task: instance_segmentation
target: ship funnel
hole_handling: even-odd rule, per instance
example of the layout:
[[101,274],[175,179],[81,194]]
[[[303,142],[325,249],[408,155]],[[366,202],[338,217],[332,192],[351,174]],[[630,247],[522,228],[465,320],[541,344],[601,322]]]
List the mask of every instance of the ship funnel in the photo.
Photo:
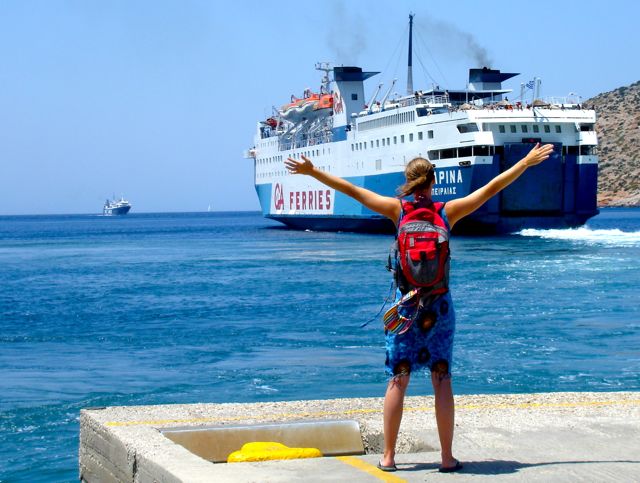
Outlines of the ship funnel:
[[475,68],[469,69],[469,91],[502,90],[502,82],[520,74],[516,73],[503,73],[497,70],[485,67],[481,68]]
[[360,67],[334,67],[334,79],[337,92],[334,93],[334,122],[338,125],[345,125],[351,122],[352,114],[356,114],[362,111],[365,104],[364,91],[364,80],[365,80],[379,73],[377,72],[363,72]]

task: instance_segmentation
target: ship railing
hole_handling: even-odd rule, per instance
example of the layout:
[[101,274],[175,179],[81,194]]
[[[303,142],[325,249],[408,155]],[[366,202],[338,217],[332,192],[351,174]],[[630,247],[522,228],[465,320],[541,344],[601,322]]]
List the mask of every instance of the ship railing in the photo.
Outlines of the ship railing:
[[422,94],[414,97],[414,104],[440,105],[446,104],[450,104],[450,99],[448,95],[434,95]]
[[412,97],[407,97],[390,100],[385,103],[383,109],[380,105],[375,106],[370,110],[364,110],[354,117],[361,117],[410,106],[425,106],[431,108],[444,108],[446,112],[447,110],[450,111],[451,104],[448,96],[444,95],[430,95],[423,94]]
[[268,127],[261,127],[260,130],[260,138],[263,139],[267,139],[271,137],[277,136],[277,135],[282,133],[282,129],[279,128],[278,130]]
[[286,140],[281,140],[278,145],[279,151],[284,151],[296,149],[306,148],[308,147],[326,143],[331,142],[331,133],[327,133],[302,139],[297,138]]
[[385,104],[385,111],[391,107],[406,107],[416,105],[438,105],[449,104],[450,100],[448,95],[443,95],[427,94],[418,92],[416,95],[389,101]]
[[453,104],[450,108],[451,112],[471,110],[498,111],[517,111],[530,110],[534,108],[561,109],[572,110],[585,109],[590,109],[590,107],[579,103],[574,103],[570,98],[564,103],[565,98],[554,97],[536,100],[535,105],[530,102],[522,102],[518,101],[506,103],[502,101],[495,103],[489,103],[480,105],[460,103]]
[[563,107],[569,109],[581,109],[582,105],[581,98],[573,96],[564,96],[560,97],[548,97],[543,100],[547,103],[552,106],[558,106]]

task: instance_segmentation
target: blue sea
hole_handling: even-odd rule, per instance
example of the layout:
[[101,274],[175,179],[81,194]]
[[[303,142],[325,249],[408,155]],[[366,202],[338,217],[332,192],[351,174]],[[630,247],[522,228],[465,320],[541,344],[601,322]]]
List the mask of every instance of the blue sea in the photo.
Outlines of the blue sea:
[[[385,387],[383,335],[379,318],[364,328],[359,325],[378,314],[390,289],[390,277],[384,266],[393,236],[291,231],[254,213],[188,213],[180,214],[131,214],[124,217],[78,216],[0,216],[0,481],[77,481],[79,409],[90,406],[212,402],[246,402],[383,395]],[[524,393],[546,391],[640,391],[640,209],[604,209],[583,228],[561,230],[528,230],[503,237],[455,237],[452,242],[452,290],[458,321],[454,359],[454,390],[458,393]],[[431,394],[426,378],[414,377],[409,394]]]

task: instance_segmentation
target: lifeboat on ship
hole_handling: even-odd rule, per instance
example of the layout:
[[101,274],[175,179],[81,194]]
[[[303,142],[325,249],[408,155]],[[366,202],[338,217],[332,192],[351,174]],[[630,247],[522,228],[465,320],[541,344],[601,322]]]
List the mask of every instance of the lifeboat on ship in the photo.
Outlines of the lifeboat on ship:
[[280,113],[283,119],[296,123],[304,119],[308,120],[312,120],[329,114],[333,107],[333,96],[330,94],[321,94],[313,93],[309,89],[305,90],[303,98],[297,98],[291,95],[291,102],[282,106]]
[[333,104],[334,100],[332,94],[321,94],[315,106],[314,105],[314,110],[322,110],[326,109],[330,110],[333,109]]

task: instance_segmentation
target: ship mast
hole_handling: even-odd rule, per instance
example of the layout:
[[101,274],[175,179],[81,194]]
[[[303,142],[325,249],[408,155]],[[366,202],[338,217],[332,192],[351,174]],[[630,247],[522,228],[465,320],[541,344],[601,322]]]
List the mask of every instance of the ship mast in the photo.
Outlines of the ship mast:
[[321,93],[326,94],[330,93],[329,84],[330,86],[330,81],[329,74],[332,70],[329,62],[317,62],[314,69],[325,72],[324,73],[321,83]]
[[407,95],[414,95],[413,87],[412,66],[412,36],[413,20],[414,14],[411,13],[409,16],[409,36],[408,59],[407,86]]

